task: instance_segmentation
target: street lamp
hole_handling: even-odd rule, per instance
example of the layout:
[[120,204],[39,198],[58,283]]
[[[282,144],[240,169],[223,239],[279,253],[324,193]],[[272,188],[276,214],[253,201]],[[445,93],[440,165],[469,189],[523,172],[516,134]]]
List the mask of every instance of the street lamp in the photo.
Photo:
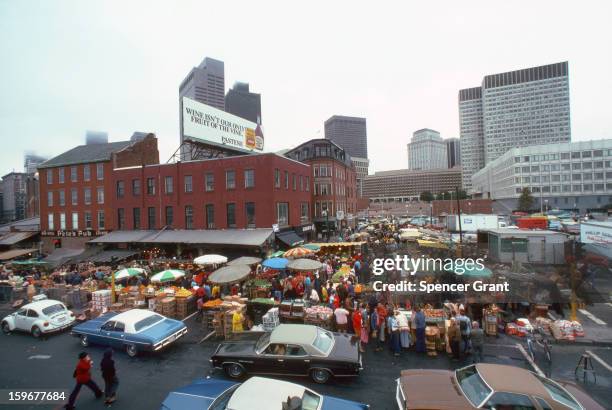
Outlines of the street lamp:
[[545,212],[548,212],[548,199],[546,199],[544,200],[545,206]]

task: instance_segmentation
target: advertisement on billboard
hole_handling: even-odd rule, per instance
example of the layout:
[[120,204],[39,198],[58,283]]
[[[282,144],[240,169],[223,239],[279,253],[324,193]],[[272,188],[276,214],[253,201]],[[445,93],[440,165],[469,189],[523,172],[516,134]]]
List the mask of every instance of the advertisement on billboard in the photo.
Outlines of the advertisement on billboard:
[[264,140],[263,131],[260,125],[210,106],[198,102],[184,96],[182,100],[183,109],[183,137],[225,146],[243,151],[262,152],[264,147]]
[[581,242],[587,244],[599,244],[612,245],[612,223],[608,222],[584,222],[580,224],[581,236]]

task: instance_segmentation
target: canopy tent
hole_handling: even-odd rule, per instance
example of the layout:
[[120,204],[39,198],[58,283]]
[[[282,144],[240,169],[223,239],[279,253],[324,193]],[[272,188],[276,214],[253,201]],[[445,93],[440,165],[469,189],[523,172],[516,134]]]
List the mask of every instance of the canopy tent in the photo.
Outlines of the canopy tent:
[[431,248],[448,250],[448,245],[444,244],[444,243],[428,240],[417,240],[419,246]]
[[228,263],[228,266],[243,265],[254,265],[259,263],[263,260],[261,258],[248,256],[244,256],[233,260]]
[[32,253],[38,252],[38,249],[34,248],[29,248],[31,249],[15,249],[3,252],[0,253],[0,260],[4,261],[5,260],[9,260],[22,256]]
[[281,270],[286,268],[289,262],[287,258],[273,257],[275,258],[270,258],[262,262],[262,266],[267,267],[272,269]]
[[218,269],[212,273],[209,277],[209,281],[213,283],[220,284],[228,284],[242,281],[250,274],[251,268],[247,265],[234,265],[232,266],[226,266]]
[[160,272],[156,274],[151,277],[151,282],[156,283],[172,282],[177,280],[184,276],[185,276],[185,272],[181,270],[174,270],[165,270]]
[[323,265],[319,262],[314,260],[308,259],[297,259],[292,261],[287,264],[287,268],[292,270],[303,271],[312,271],[320,269]]
[[303,244],[304,240],[299,236],[295,233],[296,232],[292,230],[290,231],[276,233],[276,238],[288,246],[291,247],[295,246],[299,244]]
[[0,245],[5,246],[10,246],[29,239],[36,235],[40,233],[37,231],[33,232],[27,231],[25,232],[10,232],[0,235]]
[[295,247],[285,252],[283,256],[286,258],[300,258],[314,254],[314,251],[310,249],[303,247]]
[[220,264],[227,263],[227,257],[221,255],[215,254],[208,254],[206,255],[202,255],[195,258],[193,262],[198,265],[216,265]]

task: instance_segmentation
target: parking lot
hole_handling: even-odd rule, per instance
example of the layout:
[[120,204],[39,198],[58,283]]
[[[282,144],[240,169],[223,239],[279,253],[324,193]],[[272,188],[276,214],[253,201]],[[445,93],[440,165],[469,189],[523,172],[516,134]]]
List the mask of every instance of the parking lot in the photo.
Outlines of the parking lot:
[[[190,332],[175,344],[158,354],[144,354],[132,359],[123,352],[116,352],[115,359],[120,381],[118,399],[112,407],[116,409],[158,409],[168,392],[199,377],[226,377],[219,371],[211,369],[208,359],[216,347],[217,341],[213,339],[202,341],[208,332],[191,318],[186,321]],[[78,341],[67,333],[58,334],[45,340],[37,340],[28,335],[15,333],[8,335],[0,335],[0,348],[3,360],[3,370],[0,376],[0,388],[13,390],[24,389],[64,389],[68,395],[74,384],[72,376],[78,353],[83,350]],[[411,352],[403,353],[400,358],[395,358],[388,352],[374,352],[370,349],[364,356],[364,371],[359,377],[352,379],[333,380],[326,385],[318,385],[305,378],[290,378],[289,381],[303,384],[320,393],[367,403],[374,409],[395,409],[395,380],[402,369],[415,368],[453,369],[466,363],[452,362],[444,353],[433,358]],[[575,365],[583,350],[591,350],[607,363],[612,363],[612,351],[608,348],[590,348],[579,346],[554,346],[554,359],[552,369],[545,369],[542,363],[543,371],[552,370],[552,376],[572,379]],[[516,345],[517,340],[506,337],[490,338],[485,348],[485,361],[530,368]],[[612,402],[612,373],[596,361],[597,384],[589,383],[585,387],[597,400],[608,408]],[[77,409],[101,409],[105,407],[102,400],[96,401],[91,392],[84,388],[77,402]],[[93,346],[86,349],[95,363],[93,375],[97,383],[102,384],[98,368],[104,348]],[[18,408],[47,409],[61,408],[63,402],[55,405],[23,405]]]

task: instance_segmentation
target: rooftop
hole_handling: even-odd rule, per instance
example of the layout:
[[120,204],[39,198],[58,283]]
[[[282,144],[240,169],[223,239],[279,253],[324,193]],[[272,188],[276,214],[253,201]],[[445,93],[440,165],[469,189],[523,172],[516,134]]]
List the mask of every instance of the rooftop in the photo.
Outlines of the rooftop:
[[110,160],[113,153],[118,152],[130,146],[134,142],[130,141],[121,141],[117,142],[98,144],[80,145],[44,162],[38,166],[39,169],[95,162],[106,161]]

